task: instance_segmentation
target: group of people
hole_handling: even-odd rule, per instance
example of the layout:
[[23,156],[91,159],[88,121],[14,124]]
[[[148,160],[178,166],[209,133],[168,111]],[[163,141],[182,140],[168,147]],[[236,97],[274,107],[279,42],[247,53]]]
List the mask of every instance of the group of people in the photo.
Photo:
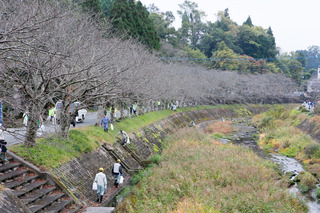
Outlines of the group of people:
[[313,111],[314,107],[315,107],[316,103],[309,100],[305,100],[307,101],[304,101],[302,105],[308,110],[311,111]]
[[[103,172],[104,170],[103,168],[99,168],[99,172],[96,174],[93,185],[94,184],[95,184],[98,186],[93,190],[97,190],[97,198],[96,202],[101,203],[105,192],[107,191],[107,180],[106,176]],[[117,189],[120,183],[121,185],[121,179],[123,179],[123,177],[122,168],[120,163],[121,163],[120,159],[118,159],[116,163],[115,162],[112,168],[112,175],[114,179],[114,185]]]

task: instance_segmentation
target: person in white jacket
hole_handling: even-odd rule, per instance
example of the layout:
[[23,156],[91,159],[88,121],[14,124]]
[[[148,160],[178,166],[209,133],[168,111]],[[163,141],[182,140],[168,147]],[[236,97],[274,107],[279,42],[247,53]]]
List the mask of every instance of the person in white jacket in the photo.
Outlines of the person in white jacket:
[[101,203],[103,198],[104,192],[107,188],[107,181],[106,176],[103,172],[103,168],[100,168],[99,171],[100,172],[96,174],[94,182],[98,183],[97,184],[97,193],[98,199],[97,197],[97,202]]

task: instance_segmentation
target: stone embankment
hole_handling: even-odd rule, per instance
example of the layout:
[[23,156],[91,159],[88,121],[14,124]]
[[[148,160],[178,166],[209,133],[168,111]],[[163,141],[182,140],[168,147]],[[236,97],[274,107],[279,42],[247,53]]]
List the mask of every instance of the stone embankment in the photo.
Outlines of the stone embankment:
[[0,178],[1,188],[5,188],[0,194],[0,213],[17,213],[21,212],[32,213],[40,212],[53,213],[65,211],[65,212],[74,213],[78,212],[81,208],[79,200],[77,205],[76,202],[65,189],[65,187],[59,185],[59,182],[53,179],[50,174],[42,172],[32,165],[29,164],[22,159],[12,153],[8,154],[8,163],[0,163]]
[[[226,118],[246,117],[266,111],[269,108],[266,106],[248,106],[235,109],[229,108],[211,109],[177,113],[158,122],[145,127],[134,133],[130,133],[130,145],[122,146],[119,142],[112,145],[105,144],[101,146],[93,152],[84,154],[80,157],[73,160],[62,166],[51,171],[51,174],[65,186],[76,197],[84,202],[88,205],[92,204],[96,199],[96,192],[91,190],[95,175],[100,167],[103,167],[108,181],[108,191],[104,198],[101,206],[105,206],[125,185],[129,184],[132,173],[140,170],[149,163],[150,157],[157,153],[161,152],[163,140],[169,134],[175,133],[178,129],[186,127],[192,121],[197,123],[202,121]],[[113,165],[117,159],[121,159],[125,179],[123,184],[118,188],[113,187],[113,178],[111,174],[111,170]]]
[[313,121],[309,119],[306,119],[302,121],[297,125],[297,127],[311,136],[311,137],[319,142],[320,142],[320,129],[319,122],[318,122],[314,120]]

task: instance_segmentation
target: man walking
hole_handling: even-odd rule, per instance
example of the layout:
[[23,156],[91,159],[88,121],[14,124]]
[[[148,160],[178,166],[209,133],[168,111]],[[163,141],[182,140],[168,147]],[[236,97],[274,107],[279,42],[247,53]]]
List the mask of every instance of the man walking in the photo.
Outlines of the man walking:
[[105,116],[107,115],[103,115],[103,117],[101,121],[100,125],[103,126],[105,132],[108,132],[108,123],[111,123],[110,119],[107,117]]
[[98,197],[96,202],[97,202],[101,203],[103,198],[104,192],[107,188],[107,181],[106,176],[103,172],[103,168],[100,168],[99,171],[100,172],[96,174],[94,182],[98,183],[97,184],[97,195]]
[[122,168],[120,162],[121,162],[120,159],[118,159],[116,164],[115,162],[112,168],[112,174],[115,179],[114,185],[115,185],[117,189],[119,184],[120,178],[120,174],[121,176],[123,175],[122,170]]

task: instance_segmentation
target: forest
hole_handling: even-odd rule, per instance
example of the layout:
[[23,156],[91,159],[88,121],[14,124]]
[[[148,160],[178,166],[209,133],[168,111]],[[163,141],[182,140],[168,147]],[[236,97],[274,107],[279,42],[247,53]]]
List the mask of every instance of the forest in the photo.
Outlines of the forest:
[[[300,86],[305,86],[305,82],[310,79],[318,67],[319,62],[320,47],[316,46],[312,46],[305,50],[298,50],[288,53],[281,53],[281,49],[276,45],[271,26],[267,29],[254,25],[249,14],[247,20],[240,25],[233,21],[229,13],[228,8],[218,13],[216,22],[204,22],[203,18],[207,16],[204,12],[199,9],[197,3],[187,0],[183,4],[179,5],[180,9],[178,13],[181,19],[181,27],[177,29],[172,25],[175,19],[172,11],[160,11],[155,4],[149,5],[146,9],[149,14],[148,18],[153,22],[154,28],[150,27],[150,20],[148,25],[132,25],[127,23],[142,23],[141,18],[146,16],[140,16],[136,17],[137,11],[145,11],[140,2],[113,0],[100,0],[99,3],[103,16],[112,21],[117,29],[125,29],[132,36],[147,44],[150,48],[160,50],[157,55],[168,60],[186,60],[201,64],[209,68],[213,68],[221,70],[232,70],[241,73],[281,73],[291,78]],[[149,32],[149,35],[137,32],[142,28],[146,28],[143,32]],[[159,37],[153,37],[154,29]],[[141,20],[134,20],[139,17]],[[126,10],[126,14],[121,12]]]
[[74,116],[67,112],[71,103],[79,101],[90,107],[98,107],[115,106],[119,109],[125,109],[136,100],[140,108],[148,108],[160,100],[164,103],[178,101],[181,106],[198,104],[267,103],[280,103],[297,101],[299,97],[294,95],[301,87],[303,80],[311,77],[320,47],[312,47],[308,50],[279,55],[271,29],[265,29],[253,25],[250,17],[241,26],[232,21],[227,9],[219,13],[218,21],[214,23],[204,23],[200,20],[205,14],[197,8],[197,4],[186,0],[181,6],[182,27],[176,30],[172,25],[174,18],[171,12],[161,12],[153,5],[147,8],[139,1],[127,0],[55,0],[26,0],[22,1],[8,0],[0,0],[0,92],[4,110],[5,122],[8,127],[14,126],[18,117],[28,109],[30,115],[26,141],[28,145],[34,145],[39,116],[45,117],[49,107],[61,100],[63,104],[63,114],[59,128],[60,136],[67,137],[70,126],[70,117]]

